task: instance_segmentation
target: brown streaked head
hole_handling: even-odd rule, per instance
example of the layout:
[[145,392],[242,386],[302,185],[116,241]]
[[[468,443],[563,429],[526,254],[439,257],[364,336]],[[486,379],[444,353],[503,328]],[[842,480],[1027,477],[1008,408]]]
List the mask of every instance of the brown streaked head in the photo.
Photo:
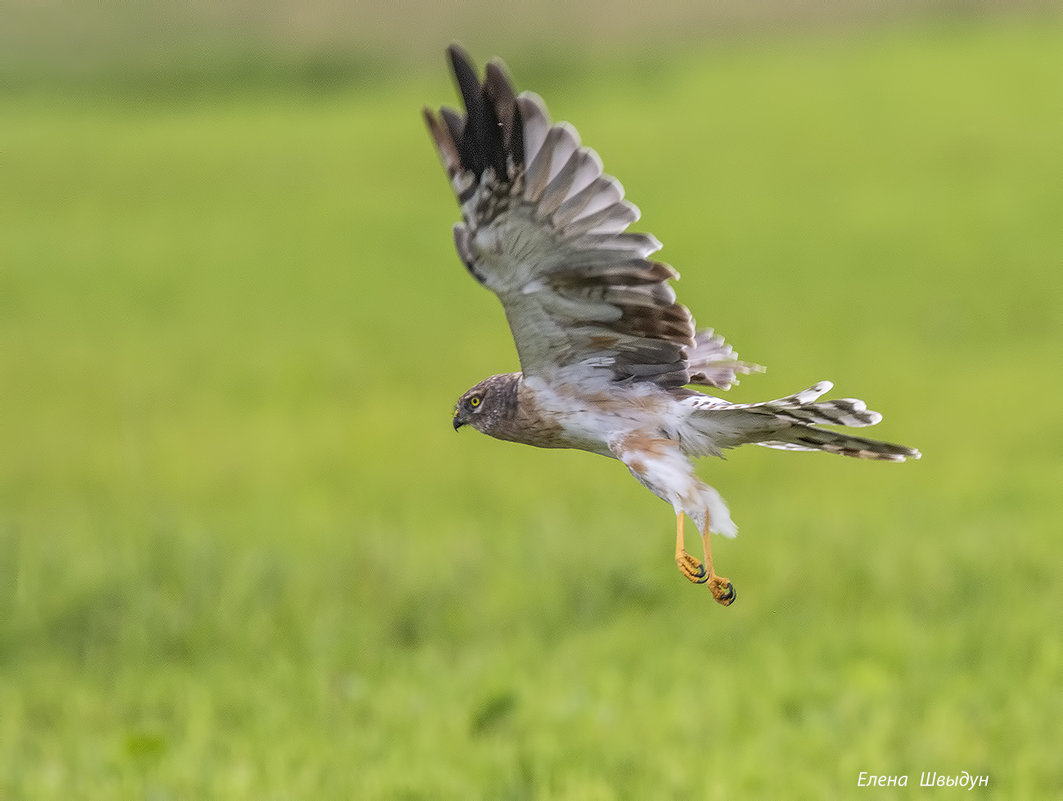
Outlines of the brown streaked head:
[[503,426],[512,421],[516,409],[519,374],[506,374],[492,376],[480,382],[470,389],[458,400],[453,413],[453,426],[456,431],[467,423],[480,432],[493,435]]

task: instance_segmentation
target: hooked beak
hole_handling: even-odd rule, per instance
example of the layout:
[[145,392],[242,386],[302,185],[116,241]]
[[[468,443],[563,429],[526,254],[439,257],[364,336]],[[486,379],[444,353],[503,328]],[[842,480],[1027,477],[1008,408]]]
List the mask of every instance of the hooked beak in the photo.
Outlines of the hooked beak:
[[461,427],[467,423],[466,419],[462,416],[459,408],[455,408],[453,415],[453,427],[455,431],[458,431]]

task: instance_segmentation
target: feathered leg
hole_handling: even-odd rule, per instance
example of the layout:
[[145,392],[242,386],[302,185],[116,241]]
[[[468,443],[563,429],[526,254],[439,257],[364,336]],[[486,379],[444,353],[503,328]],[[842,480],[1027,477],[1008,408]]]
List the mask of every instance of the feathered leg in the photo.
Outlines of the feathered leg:
[[713,567],[708,520],[707,519],[702,534],[702,540],[705,558],[705,563],[701,562],[686,552],[684,540],[684,512],[678,512],[677,518],[676,562],[680,572],[692,582],[698,584],[707,583],[716,601],[725,606],[729,606],[734,602],[736,595],[732,582],[728,579],[717,575]]

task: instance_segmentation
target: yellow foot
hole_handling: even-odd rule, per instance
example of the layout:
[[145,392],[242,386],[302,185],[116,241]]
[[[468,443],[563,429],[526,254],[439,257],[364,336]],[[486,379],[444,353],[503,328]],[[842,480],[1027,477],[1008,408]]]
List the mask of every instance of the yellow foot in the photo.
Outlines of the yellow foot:
[[735,600],[737,596],[732,582],[729,579],[713,575],[709,580],[709,588],[715,600],[723,606],[730,606]]
[[696,584],[702,584],[709,580],[709,576],[703,563],[684,551],[676,555],[676,562],[680,571],[687,579]]
[[685,551],[683,543],[683,513],[679,512],[677,516],[676,562],[680,571],[687,579],[696,584],[708,584],[710,591],[717,602],[725,606],[730,606],[736,598],[736,594],[733,584],[729,579],[718,576],[713,569],[708,539],[709,535],[707,524],[702,536],[706,559],[703,563]]

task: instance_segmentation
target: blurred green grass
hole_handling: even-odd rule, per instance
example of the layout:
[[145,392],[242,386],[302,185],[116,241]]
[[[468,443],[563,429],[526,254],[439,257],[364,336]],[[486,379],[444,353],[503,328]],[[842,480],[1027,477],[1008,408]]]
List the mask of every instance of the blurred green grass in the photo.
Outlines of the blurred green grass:
[[1048,797],[1063,785],[1055,742],[1063,709],[1063,648],[1058,631],[1063,426],[1053,407],[1061,389],[1063,141],[1061,26],[1014,24],[900,27],[852,36],[774,37],[630,62],[594,61],[573,74],[511,60],[518,85],[538,90],[618,175],[683,277],[679,298],[768,370],[731,393],[740,400],[776,397],[825,377],[887,414],[880,435],[922,448],[924,461],[899,467],[746,448],[700,470],[728,499],[743,535],[716,546],[718,563],[737,583],[741,602],[724,611],[678,577],[671,559],[671,514],[616,465],[586,454],[540,452],[449,431],[452,400],[482,376],[516,365],[498,303],[465,277],[449,243],[455,208],[416,111],[455,99],[443,70],[315,94],[283,89],[164,99],[27,90],[0,98],[0,453],[0,588],[0,795],[6,798],[527,798],[850,797],[859,773],[984,773],[1003,797]]

